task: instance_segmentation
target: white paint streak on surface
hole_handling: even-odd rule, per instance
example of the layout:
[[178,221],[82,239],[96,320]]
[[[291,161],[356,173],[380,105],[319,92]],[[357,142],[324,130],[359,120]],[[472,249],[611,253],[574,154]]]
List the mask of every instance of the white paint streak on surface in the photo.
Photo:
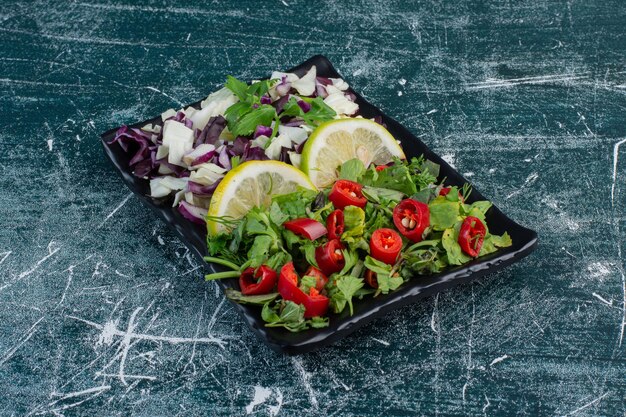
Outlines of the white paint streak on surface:
[[0,253],[0,266],[12,253],[12,251],[8,251]]
[[385,346],[389,346],[390,344],[389,342],[379,339],[372,337],[372,341],[373,340]]
[[310,383],[310,375],[304,368],[300,359],[292,356],[292,362],[300,377],[301,382],[303,386],[307,392],[312,407],[316,410],[318,409],[318,401],[316,397],[315,392],[313,388]]
[[483,82],[471,83],[467,83],[467,90],[476,90],[494,88],[510,87],[519,85],[530,84],[557,83],[583,79],[588,78],[588,75],[575,75],[558,74],[554,75],[549,75],[533,77],[528,77],[512,79],[503,79],[501,80],[489,79]]
[[246,414],[251,414],[256,406],[262,404],[270,398],[273,392],[269,389],[261,386],[254,386],[254,395],[252,401],[246,407]]
[[52,393],[53,396],[57,396],[62,397],[49,404],[51,406],[59,402],[64,400],[81,396],[98,392],[105,391],[111,389],[111,385],[104,385],[95,387],[83,390],[69,393]]
[[[20,281],[30,275],[34,272],[45,262],[50,258],[56,254],[61,248],[61,246],[56,246],[56,241],[50,241],[47,247],[48,254],[36,262],[32,267],[27,270],[20,273],[17,278],[12,281],[0,286],[0,291]],[[1,260],[4,261],[6,257]]]
[[156,92],[172,100],[181,106],[184,106],[184,103],[173,97],[154,87],[150,86],[146,86],[145,88],[152,91]]
[[15,352],[31,338],[35,332],[35,329],[40,322],[45,318],[43,316],[37,320],[25,333],[21,340],[15,345],[6,352],[0,360],[0,366],[7,362],[15,353]]
[[526,179],[523,185],[517,190],[511,193],[504,198],[507,200],[519,194],[524,191],[524,189],[533,184],[538,179],[539,175],[535,172],[536,173],[531,173]]
[[[161,336],[141,333],[136,333],[132,332],[129,336],[133,339],[145,340],[170,343],[172,344],[195,343],[217,344],[220,348],[224,348],[226,343],[223,339],[215,337],[201,337],[197,338]],[[103,325],[87,320],[74,316],[68,315],[67,317],[87,324],[95,328],[104,332],[106,329],[106,334],[111,341],[113,336],[122,337],[126,335],[126,332],[121,331],[115,326],[114,322],[109,322],[105,325]]]
[[98,226],[97,228],[100,228],[124,206],[132,196],[134,194],[130,193],[129,193],[116,208],[113,209]]
[[492,366],[505,360],[511,357],[506,354],[504,355],[494,359],[489,365],[490,366]]
[[613,171],[612,175],[611,198],[611,202],[612,208],[614,205],[614,200],[615,190],[617,179],[617,172],[619,156],[619,149],[622,144],[626,143],[626,139],[623,139],[615,144],[613,150]]
[[607,396],[610,392],[606,392],[601,396],[586,404],[564,415],[563,417],[571,416],[595,404],[600,401]]
[[593,296],[598,299],[605,304],[609,306],[613,306],[613,300],[609,301],[611,302],[608,301],[604,298],[598,294],[594,292],[593,291],[592,296]]

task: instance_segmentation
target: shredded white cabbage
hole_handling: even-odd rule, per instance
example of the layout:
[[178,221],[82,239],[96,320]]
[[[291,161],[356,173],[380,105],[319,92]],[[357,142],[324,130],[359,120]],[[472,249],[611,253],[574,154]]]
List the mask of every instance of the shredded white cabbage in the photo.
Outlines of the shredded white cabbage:
[[228,89],[225,87],[210,94],[206,99],[201,102],[201,110],[195,112],[190,118],[193,122],[194,128],[201,130],[205,127],[211,117],[222,115],[229,107],[237,102],[238,98]]
[[279,125],[278,129],[278,133],[286,136],[293,142],[298,145],[299,145],[303,142],[308,138],[308,134],[306,130],[300,127],[294,127]]
[[197,158],[215,150],[215,146],[211,144],[200,144],[196,148],[184,155],[182,159],[183,163],[191,169],[196,169],[190,164]]
[[315,91],[316,87],[316,66],[313,65],[307,73],[303,77],[296,81],[292,82],[292,87],[296,89],[301,95],[308,96],[312,95]]
[[161,116],[162,121],[164,121],[172,117],[176,116],[177,112],[177,111],[171,108],[162,113]]
[[348,99],[342,91],[335,87],[331,86],[327,86],[327,90],[329,94],[323,101],[330,107],[339,115],[351,115],[355,113],[359,108],[357,104]]
[[330,78],[330,79],[333,84],[333,86],[340,90],[344,91],[348,89],[349,88],[349,84],[344,80],[340,78]]
[[164,176],[162,177],[157,177],[150,180],[150,196],[155,198],[159,198],[167,196],[172,192],[184,189],[187,185],[188,178],[178,178],[170,176]]
[[291,141],[288,136],[284,135],[285,134],[280,134],[273,139],[269,146],[265,149],[265,153],[270,159],[277,160],[279,159],[282,146],[290,148],[291,146]]
[[173,120],[168,120],[164,123],[163,132],[163,146],[168,147],[168,161],[169,163],[182,166],[182,158],[185,154],[193,149],[194,137],[193,130],[181,123]]
[[196,170],[191,172],[189,179],[194,182],[199,184],[206,185],[212,185],[218,180],[222,178],[227,170],[215,164],[211,163],[203,163],[205,164],[198,165]]

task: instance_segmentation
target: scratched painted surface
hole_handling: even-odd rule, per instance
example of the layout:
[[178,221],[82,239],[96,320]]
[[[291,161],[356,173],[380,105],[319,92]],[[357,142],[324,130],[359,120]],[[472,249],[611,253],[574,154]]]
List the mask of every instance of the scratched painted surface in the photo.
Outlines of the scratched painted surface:
[[[626,409],[624,217],[626,186],[626,117],[626,7],[622,1],[422,2],[308,2],[300,1],[176,2],[2,1],[0,8],[0,415],[255,415],[260,416],[471,415],[623,415]],[[540,232],[540,245],[535,254],[505,271],[397,311],[326,350],[294,358],[274,354],[248,331],[212,283],[202,282],[202,268],[173,235],[129,194],[102,154],[97,134],[119,124],[140,120],[206,96],[229,73],[248,80],[296,64],[316,53],[325,53],[358,91],[409,127],[514,219]]]

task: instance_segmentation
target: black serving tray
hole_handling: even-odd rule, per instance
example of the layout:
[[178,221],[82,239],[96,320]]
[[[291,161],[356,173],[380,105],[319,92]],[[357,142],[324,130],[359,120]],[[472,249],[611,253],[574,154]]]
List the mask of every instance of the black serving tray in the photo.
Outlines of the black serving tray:
[[[259,307],[231,303],[255,334],[274,350],[290,354],[299,354],[315,350],[335,342],[375,319],[412,302],[501,269],[521,259],[533,251],[537,244],[537,233],[519,225],[493,206],[486,215],[490,231],[496,234],[509,233],[513,242],[512,246],[480,258],[460,267],[452,268],[442,273],[429,276],[417,276],[392,293],[362,300],[355,300],[353,317],[346,311],[338,315],[331,314],[329,328],[313,329],[297,333],[292,333],[280,328],[265,328]],[[105,152],[128,187],[148,207],[170,227],[197,258],[201,262],[205,264],[210,272],[223,271],[221,266],[206,263],[202,258],[207,255],[204,229],[182,217],[176,208],[171,207],[171,200],[160,201],[149,197],[149,181],[134,177],[128,165],[130,157],[117,144],[109,145],[115,134],[116,128],[103,133],[101,137]],[[407,157],[422,155],[440,165],[440,178],[446,178],[446,184],[460,186],[467,182],[464,178],[397,121],[384,114],[355,91],[350,89],[356,96],[361,114],[369,118],[380,116],[393,136],[401,141]],[[328,59],[321,55],[317,55],[287,71],[303,76],[313,64],[317,66],[317,74],[324,77],[341,78]],[[216,281],[222,290],[239,287],[236,279]],[[131,125],[131,127],[140,127],[148,123],[161,123],[161,117],[157,117]],[[481,193],[474,188],[468,202],[485,199]],[[190,105],[199,109],[200,101]]]

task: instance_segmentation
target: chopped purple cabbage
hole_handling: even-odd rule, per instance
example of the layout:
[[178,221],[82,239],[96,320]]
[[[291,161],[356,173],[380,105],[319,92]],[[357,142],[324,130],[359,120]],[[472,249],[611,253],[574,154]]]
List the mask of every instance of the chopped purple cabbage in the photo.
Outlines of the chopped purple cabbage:
[[267,126],[259,125],[256,129],[254,133],[253,138],[256,138],[263,135],[264,136],[270,137],[273,131],[273,129],[272,128]]
[[183,200],[179,204],[178,209],[182,216],[191,221],[198,224],[206,226],[206,220],[207,210],[190,204]]
[[297,104],[300,108],[305,113],[309,112],[311,109],[311,104],[303,100],[299,100],[298,102],[297,100]]

